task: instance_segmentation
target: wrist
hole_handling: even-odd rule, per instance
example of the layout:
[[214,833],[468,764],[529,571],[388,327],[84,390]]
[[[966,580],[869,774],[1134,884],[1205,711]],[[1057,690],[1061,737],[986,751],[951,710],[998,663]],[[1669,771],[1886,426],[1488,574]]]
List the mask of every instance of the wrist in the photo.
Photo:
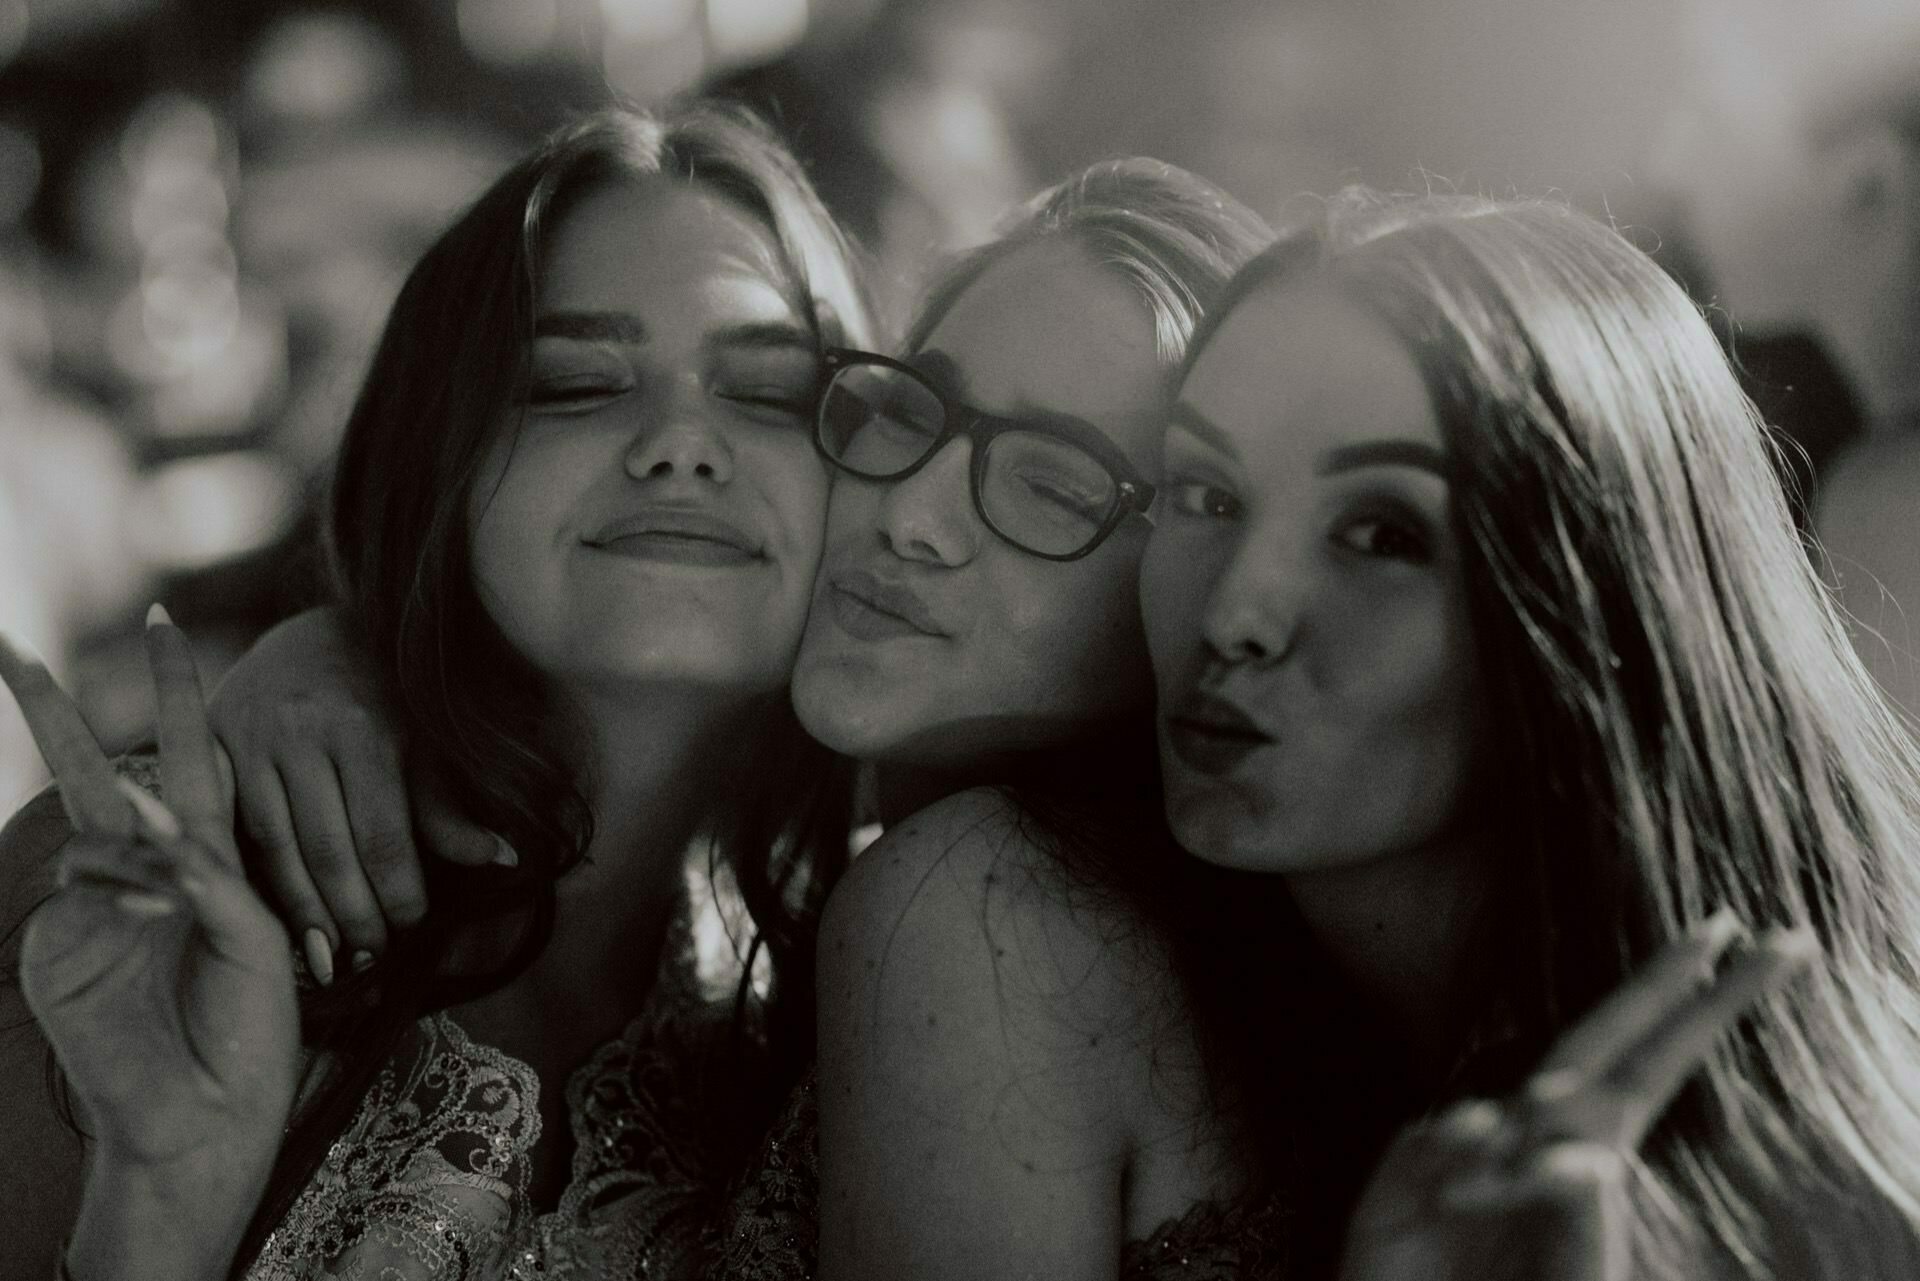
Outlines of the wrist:
[[123,1157],[110,1151],[96,1151],[89,1159],[81,1208],[65,1258],[66,1275],[74,1281],[120,1281],[127,1278],[177,1278],[198,1281],[225,1275],[230,1269],[241,1238],[265,1188],[275,1153],[207,1150],[159,1163]]

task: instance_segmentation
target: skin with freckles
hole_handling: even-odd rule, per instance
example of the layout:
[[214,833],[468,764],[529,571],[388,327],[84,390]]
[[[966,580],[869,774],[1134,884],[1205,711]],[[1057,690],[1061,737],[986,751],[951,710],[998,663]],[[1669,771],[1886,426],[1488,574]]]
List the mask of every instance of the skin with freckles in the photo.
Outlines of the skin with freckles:
[[589,196],[565,218],[551,245],[538,308],[528,401],[517,431],[505,423],[491,443],[473,499],[473,568],[488,608],[515,647],[559,683],[590,688],[641,680],[726,686],[745,695],[778,690],[789,672],[819,555],[827,479],[806,431],[818,361],[815,339],[779,282],[777,248],[762,222],[715,194],[681,182],[613,186]]
[[[1065,740],[1093,721],[1142,709],[1151,693],[1137,617],[1137,566],[1148,525],[1131,518],[1088,556],[1068,563],[1039,560],[1001,541],[982,524],[967,493],[971,444],[957,439],[911,477],[887,484],[836,476],[829,505],[827,547],[794,679],[795,707],[809,732],[836,750],[866,759],[931,767]],[[911,359],[969,406],[1007,418],[1038,410],[1073,416],[1102,430],[1150,480],[1156,474],[1163,378],[1142,306],[1125,283],[1071,244],[1042,241],[1010,254],[969,287]],[[858,598],[872,594],[876,583],[918,598],[920,627],[876,627]]]
[[1426,845],[1456,823],[1475,759],[1480,697],[1438,423],[1418,371],[1400,341],[1379,321],[1330,286],[1310,284],[1262,291],[1238,307],[1208,344],[1187,379],[1168,434],[1160,521],[1143,569],[1143,608],[1162,700],[1161,739],[1169,815],[1183,846],[1211,860],[1254,871],[1303,872],[1389,857]]

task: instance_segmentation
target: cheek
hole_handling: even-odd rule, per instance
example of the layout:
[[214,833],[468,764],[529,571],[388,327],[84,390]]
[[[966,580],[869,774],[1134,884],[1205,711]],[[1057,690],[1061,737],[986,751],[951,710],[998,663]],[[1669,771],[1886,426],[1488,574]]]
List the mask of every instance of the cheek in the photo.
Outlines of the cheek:
[[1446,793],[1449,809],[1473,773],[1480,737],[1478,729],[1483,710],[1476,658],[1464,614],[1432,603],[1410,603],[1406,608],[1371,618],[1364,629],[1354,629],[1342,650],[1353,667],[1353,683],[1368,690],[1366,718],[1380,739],[1365,752],[1378,760],[1396,759],[1412,786]]
[[1139,604],[1148,649],[1157,684],[1163,697],[1182,688],[1191,675],[1189,668],[1199,647],[1204,614],[1221,566],[1201,542],[1165,532],[1156,532],[1150,540],[1141,570]]
[[817,566],[825,535],[829,497],[829,477],[809,443],[786,441],[773,444],[751,460],[757,482],[793,561],[804,569],[809,583],[813,567]]
[[841,477],[831,479],[825,507],[826,512],[823,539],[826,546],[836,546],[860,542],[879,528],[879,508],[883,491],[882,486],[862,483]]

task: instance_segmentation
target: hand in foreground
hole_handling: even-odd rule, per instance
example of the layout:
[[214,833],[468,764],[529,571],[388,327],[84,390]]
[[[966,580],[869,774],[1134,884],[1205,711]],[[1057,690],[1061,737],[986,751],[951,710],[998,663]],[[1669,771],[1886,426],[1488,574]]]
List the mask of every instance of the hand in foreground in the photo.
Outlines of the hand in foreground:
[[95,1162],[142,1169],[229,1165],[276,1151],[292,1098],[300,1046],[292,963],[284,930],[242,878],[232,832],[232,809],[185,637],[160,615],[147,634],[157,692],[160,768],[167,807],[115,774],[74,707],[39,661],[0,640],[0,675],[17,700],[53,774],[76,835],[62,850],[58,889],[30,918],[22,945],[21,980],[25,997],[54,1049],[96,1148]]
[[239,814],[257,852],[252,868],[278,905],[319,981],[330,982],[337,968],[365,962],[385,950],[389,928],[415,924],[428,906],[415,833],[434,856],[470,866],[513,859],[498,839],[461,818],[425,779],[410,779],[403,765],[400,741],[365,665],[328,611],[310,611],[276,627],[240,660],[216,690],[210,713],[214,730],[233,762]]
[[1522,1092],[1505,1101],[1471,1100],[1401,1133],[1377,1168],[1350,1227],[1341,1276],[1348,1281],[1626,1281],[1631,1269],[1630,1160],[1646,1133],[1717,1042],[1753,1003],[1783,983],[1815,953],[1816,943],[1805,931],[1773,931],[1751,940],[1735,919],[1723,911],[1662,951],[1650,965],[1560,1038]]

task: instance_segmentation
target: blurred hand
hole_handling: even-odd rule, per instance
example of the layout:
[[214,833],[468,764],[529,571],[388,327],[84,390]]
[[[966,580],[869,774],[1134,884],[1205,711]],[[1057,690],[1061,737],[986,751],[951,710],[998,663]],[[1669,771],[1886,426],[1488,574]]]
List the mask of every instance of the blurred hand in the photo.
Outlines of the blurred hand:
[[34,912],[27,925],[20,960],[22,992],[55,1051],[97,1146],[96,1163],[146,1169],[257,1167],[277,1150],[293,1096],[299,1051],[295,988],[286,934],[242,876],[233,836],[232,809],[185,637],[164,621],[148,630],[149,655],[156,683],[162,784],[168,806],[116,775],[73,706],[39,661],[0,641],[0,677],[13,693],[50,768],[76,834],[62,849],[57,891]]
[[1559,1040],[1521,1094],[1506,1101],[1471,1100],[1402,1133],[1376,1170],[1351,1224],[1341,1277],[1350,1281],[1626,1281],[1630,1274],[1633,1225],[1628,1183],[1633,1156],[1648,1130],[1718,1041],[1757,1000],[1783,983],[1815,953],[1815,943],[1804,931],[1776,931],[1751,940],[1732,915],[1723,912],[1678,941]]
[[211,710],[212,728],[232,761],[240,818],[257,851],[254,872],[270,890],[320,982],[331,982],[341,952],[349,964],[364,964],[385,949],[389,929],[419,922],[427,905],[416,834],[434,856],[466,865],[511,861],[512,854],[494,835],[465,820],[426,779],[410,778],[403,765],[400,741],[373,677],[330,611],[314,609],[272,629],[237,663],[217,688]]

